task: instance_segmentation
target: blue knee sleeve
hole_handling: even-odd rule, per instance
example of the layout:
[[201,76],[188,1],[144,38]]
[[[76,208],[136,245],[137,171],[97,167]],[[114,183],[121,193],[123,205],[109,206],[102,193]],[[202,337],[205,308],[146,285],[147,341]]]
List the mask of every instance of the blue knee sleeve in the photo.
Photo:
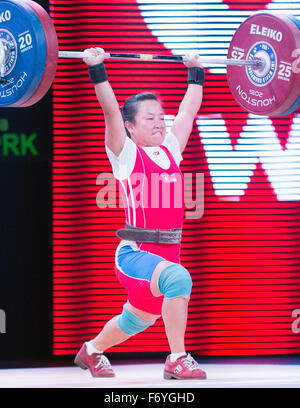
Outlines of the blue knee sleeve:
[[143,331],[147,328],[155,323],[155,321],[151,322],[148,322],[140,318],[135,314],[128,309],[126,305],[124,305],[122,314],[119,316],[118,321],[118,325],[121,330],[126,334],[131,336],[138,333]]
[[192,285],[192,280],[190,275],[188,271],[184,267],[179,264],[173,264],[163,269],[159,277],[158,283],[158,287],[161,293],[168,299],[175,298],[181,296],[189,297],[191,293]]

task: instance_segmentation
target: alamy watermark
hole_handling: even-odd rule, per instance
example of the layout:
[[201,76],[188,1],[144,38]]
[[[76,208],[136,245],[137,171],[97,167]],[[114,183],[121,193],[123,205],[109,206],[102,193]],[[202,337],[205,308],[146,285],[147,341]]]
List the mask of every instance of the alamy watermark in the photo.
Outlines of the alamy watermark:
[[[149,180],[144,173],[135,173],[130,176],[130,183],[126,177],[119,182],[120,186],[120,190],[127,193],[123,194],[124,200],[117,193],[117,182],[112,173],[107,172],[99,174],[96,181],[96,185],[101,186],[97,194],[96,201],[98,208],[103,209],[128,208],[132,208],[171,209],[184,209],[185,218],[190,219],[200,219],[204,213],[204,173],[184,173],[183,177],[178,173],[152,173]],[[172,217],[172,212],[169,216]]]
[[300,332],[300,309],[293,309],[291,317],[296,319],[292,321],[292,324],[291,328],[293,333],[295,334],[299,334]]
[[4,310],[0,309],[0,334],[5,334],[6,332],[6,314]]

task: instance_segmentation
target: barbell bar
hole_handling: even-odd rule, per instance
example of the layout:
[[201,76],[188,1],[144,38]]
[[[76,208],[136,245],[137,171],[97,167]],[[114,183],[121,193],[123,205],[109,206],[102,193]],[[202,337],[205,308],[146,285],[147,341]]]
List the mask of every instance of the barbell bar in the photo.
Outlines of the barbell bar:
[[[277,15],[269,12],[259,12],[247,18],[237,29],[230,43],[227,58],[199,57],[201,62],[212,66],[219,65],[226,65],[228,85],[236,101],[245,110],[254,114],[269,116],[281,116],[294,112],[300,105],[300,20],[292,16]],[[48,91],[54,79],[59,58],[84,58],[89,56],[88,50],[84,51],[69,51],[59,50],[56,32],[51,19],[45,10],[37,3],[31,0],[0,0],[0,81],[0,107],[26,107],[37,103]],[[124,53],[105,53],[105,58],[125,60],[150,61],[178,63],[186,62],[185,56],[175,55],[160,55]]]
[[[106,53],[105,51],[104,55],[106,59],[116,59],[133,60],[152,61],[163,62],[182,63],[187,62],[188,58],[186,56],[176,55],[135,54],[131,53]],[[206,64],[217,65],[235,65],[242,66],[249,65],[259,67],[264,67],[264,60],[261,58],[253,60],[248,59],[248,60],[229,59],[219,58],[199,57],[198,59],[200,63]],[[59,58],[86,58],[90,56],[90,53],[87,51],[59,51]]]
[[[148,54],[126,53],[109,53],[105,52],[104,55],[105,59],[130,60],[153,61],[161,62],[182,63],[189,61],[186,56],[176,55],[162,55]],[[253,60],[245,60],[218,58],[199,57],[198,60],[201,63],[215,65],[233,65],[244,66],[248,65],[257,67],[261,69],[264,67],[264,60],[261,58]],[[73,59],[81,59],[90,57],[91,55],[88,51],[58,51],[58,58]],[[4,67],[5,56],[9,51],[8,47],[5,47],[2,41],[0,39],[0,67]],[[1,77],[5,79],[5,75],[1,72]]]

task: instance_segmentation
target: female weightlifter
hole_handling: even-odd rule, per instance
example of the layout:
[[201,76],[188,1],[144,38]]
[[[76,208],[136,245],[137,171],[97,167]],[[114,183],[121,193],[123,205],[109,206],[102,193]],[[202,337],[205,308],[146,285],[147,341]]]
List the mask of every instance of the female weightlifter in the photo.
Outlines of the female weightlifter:
[[[204,70],[198,59],[198,55],[187,55],[185,64],[188,69],[188,87],[170,131],[167,135],[163,109],[156,95],[149,93],[142,93],[128,98],[120,109],[112,88],[108,82],[104,62],[104,50],[99,48],[89,48],[90,56],[84,59],[99,102],[103,110],[105,119],[105,141],[106,151],[119,186],[126,212],[126,228],[117,231],[117,235],[122,239],[116,251],[115,260],[115,269],[117,277],[128,293],[128,299],[121,314],[112,318],[95,338],[83,344],[76,356],[74,363],[84,369],[89,369],[94,377],[110,377],[116,375],[103,351],[124,341],[154,324],[156,319],[162,316],[171,353],[167,357],[164,370],[164,379],[206,379],[206,373],[199,368],[197,363],[185,349],[184,337],[186,328],[188,305],[192,287],[191,275],[180,263],[180,242],[184,211],[183,204],[183,179],[179,165],[192,128],[195,117],[201,105],[204,80]],[[133,193],[133,187],[138,181],[142,187],[138,200]],[[161,191],[168,191],[169,197],[162,195]]]

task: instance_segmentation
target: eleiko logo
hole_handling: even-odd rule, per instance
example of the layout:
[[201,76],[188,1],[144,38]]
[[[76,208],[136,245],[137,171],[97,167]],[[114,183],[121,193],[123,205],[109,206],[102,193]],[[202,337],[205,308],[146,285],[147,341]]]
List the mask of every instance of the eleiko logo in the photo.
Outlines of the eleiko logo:
[[11,14],[10,10],[7,10],[3,12],[0,15],[0,23],[9,21],[11,18]]

